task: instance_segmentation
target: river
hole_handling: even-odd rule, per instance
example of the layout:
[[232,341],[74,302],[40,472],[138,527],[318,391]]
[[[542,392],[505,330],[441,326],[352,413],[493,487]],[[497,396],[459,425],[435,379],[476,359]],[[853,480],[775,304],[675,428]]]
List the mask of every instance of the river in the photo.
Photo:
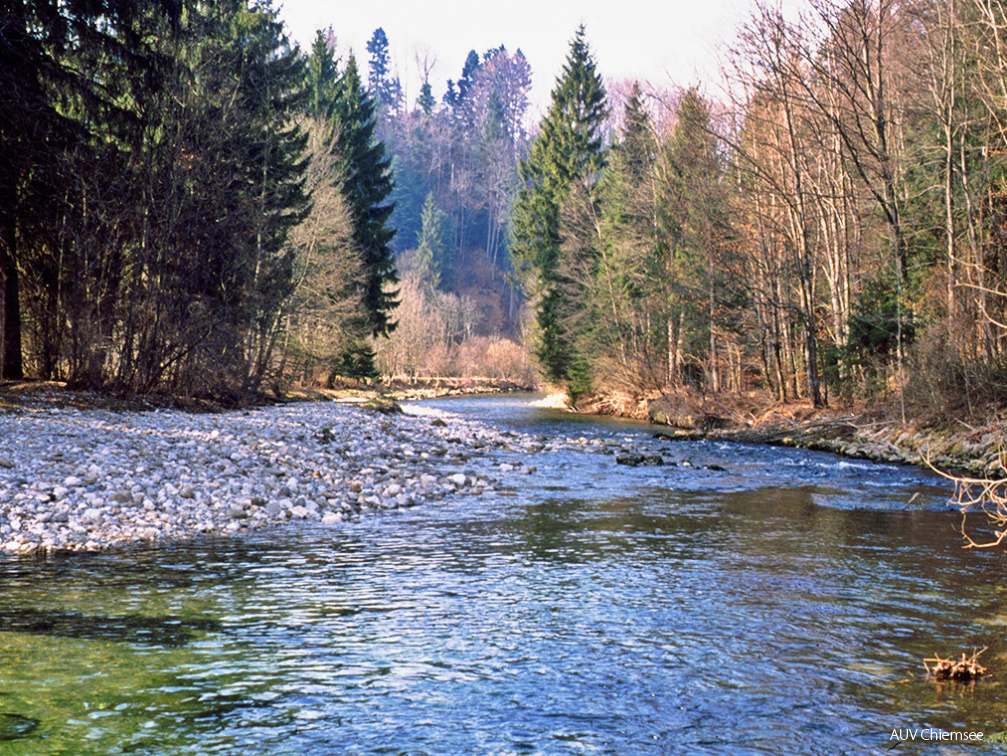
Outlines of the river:
[[[103,754],[796,754],[889,753],[894,730],[918,738],[898,743],[897,753],[974,753],[977,749],[933,742],[940,733],[982,732],[987,740],[1007,730],[1003,686],[1007,600],[1002,552],[962,550],[957,515],[946,510],[947,487],[921,471],[790,449],[700,442],[660,442],[644,424],[565,415],[534,408],[525,397],[430,400],[423,407],[451,411],[524,433],[618,440],[660,452],[677,466],[628,468],[599,455],[571,452],[539,455],[519,488],[369,516],[335,529],[300,523],[249,536],[107,552],[0,559],[0,755]],[[924,678],[923,658],[988,646],[983,662],[999,674],[975,685],[939,684]],[[511,459],[501,452],[472,462],[474,471]],[[1007,752],[1003,745],[982,745],[982,753]]]

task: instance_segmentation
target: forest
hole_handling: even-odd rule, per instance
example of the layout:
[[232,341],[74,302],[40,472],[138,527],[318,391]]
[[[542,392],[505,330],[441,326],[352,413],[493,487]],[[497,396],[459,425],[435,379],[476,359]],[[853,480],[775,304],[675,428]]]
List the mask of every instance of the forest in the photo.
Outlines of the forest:
[[38,378],[125,391],[227,395],[296,383],[403,376],[487,376],[562,386],[573,397],[609,397],[615,403],[666,394],[715,399],[753,395],[820,406],[861,399],[894,401],[902,412],[971,412],[1007,400],[1007,262],[1004,159],[1007,154],[1007,11],[995,0],[813,0],[797,15],[757,5],[724,58],[724,84],[611,81],[598,68],[585,27],[575,30],[542,121],[530,124],[531,66],[520,50],[471,51],[460,74],[435,92],[431,61],[415,60],[423,85],[415,101],[406,101],[384,30],[376,29],[360,62],[339,45],[338,17],[306,52],[292,45],[271,2],[179,0],[6,3],[0,19],[0,68],[5,116],[0,122],[0,373],[4,379]]
[[820,408],[832,399],[887,399],[918,412],[971,411],[1004,399],[1004,165],[1007,65],[1003,45],[1004,7],[990,2],[859,0],[836,2],[815,1],[795,20],[762,6],[739,32],[725,64],[728,87],[718,100],[694,86],[667,92],[633,86],[619,104],[607,92],[581,31],[574,40],[548,114],[522,166],[524,184],[515,203],[513,253],[535,313],[534,343],[544,374],[576,394],[598,392],[634,397],[647,392],[690,392],[706,397],[764,391],[782,402],[798,398]]

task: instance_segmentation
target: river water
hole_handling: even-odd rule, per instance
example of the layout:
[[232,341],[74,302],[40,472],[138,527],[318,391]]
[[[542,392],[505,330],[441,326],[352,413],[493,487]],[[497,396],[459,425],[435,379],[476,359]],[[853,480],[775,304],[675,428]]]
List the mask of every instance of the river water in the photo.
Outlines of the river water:
[[[919,738],[974,731],[995,739],[1007,729],[1004,689],[1007,606],[1002,552],[962,550],[958,516],[944,508],[949,493],[940,480],[915,470],[772,447],[655,440],[648,425],[566,416],[534,408],[524,398],[483,398],[423,403],[526,433],[620,440],[678,462],[677,467],[625,467],[602,455],[574,451],[536,455],[537,470],[518,489],[375,515],[332,529],[299,523],[265,535],[103,553],[0,560],[0,754],[613,754],[888,754],[894,730],[917,733],[895,753],[1007,753],[1002,745],[960,746]],[[923,658],[986,646],[983,661],[998,674],[973,686],[940,684],[924,678]],[[513,453],[497,452],[489,461],[471,461],[474,473],[513,459]]]

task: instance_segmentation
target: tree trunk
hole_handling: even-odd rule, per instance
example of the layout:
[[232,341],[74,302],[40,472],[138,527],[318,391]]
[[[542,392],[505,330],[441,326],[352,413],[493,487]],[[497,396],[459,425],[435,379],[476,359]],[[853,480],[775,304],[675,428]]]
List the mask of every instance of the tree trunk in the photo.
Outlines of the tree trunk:
[[0,378],[10,380],[19,380],[24,377],[22,355],[22,325],[20,305],[20,287],[16,248],[16,188],[12,186],[3,190],[3,195],[0,199],[0,277],[3,283],[2,326],[2,352],[0,352]]

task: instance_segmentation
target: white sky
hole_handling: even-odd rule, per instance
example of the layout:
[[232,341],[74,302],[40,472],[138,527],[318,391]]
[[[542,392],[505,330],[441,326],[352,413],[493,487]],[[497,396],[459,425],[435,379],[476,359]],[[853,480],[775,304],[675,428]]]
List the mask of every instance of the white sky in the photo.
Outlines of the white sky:
[[510,52],[522,49],[533,70],[532,106],[543,112],[577,26],[583,22],[602,77],[614,80],[636,78],[659,87],[685,86],[699,82],[712,84],[718,74],[718,54],[753,8],[754,0],[520,0],[483,1],[469,0],[275,0],[291,37],[305,49],[309,48],[317,29],[332,26],[342,53],[351,48],[366,73],[366,44],[375,29],[382,26],[388,36],[392,63],[412,103],[418,94],[417,56],[437,62],[430,77],[436,99],[441,99],[448,78],[458,80],[469,49],[482,53],[503,43]]

